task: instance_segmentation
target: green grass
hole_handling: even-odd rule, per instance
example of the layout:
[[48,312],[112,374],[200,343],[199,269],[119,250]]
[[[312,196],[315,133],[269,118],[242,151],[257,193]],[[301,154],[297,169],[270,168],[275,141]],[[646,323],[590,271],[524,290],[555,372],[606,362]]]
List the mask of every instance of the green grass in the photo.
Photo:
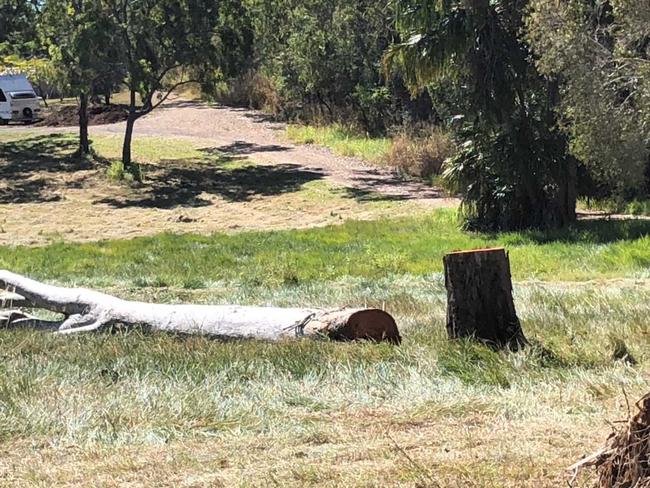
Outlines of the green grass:
[[650,222],[637,221],[615,222],[581,222],[571,229],[553,234],[533,233],[512,233],[493,236],[467,233],[459,231],[454,211],[438,210],[427,216],[389,220],[362,222],[351,221],[339,226],[316,229],[206,236],[188,235],[163,235],[151,238],[81,244],[59,243],[41,248],[5,247],[0,250],[0,267],[42,278],[58,280],[71,279],[91,285],[107,286],[113,283],[133,283],[142,285],[199,287],[217,282],[247,281],[268,286],[338,279],[345,276],[373,279],[393,274],[425,275],[442,270],[442,257],[446,252],[489,246],[505,246],[510,254],[515,279],[576,280],[630,276],[648,276],[650,269]]
[[[133,139],[132,146],[132,157],[139,162],[156,163],[166,160],[178,160],[182,159],[193,160],[201,159],[206,157],[206,153],[199,150],[196,143],[186,140],[155,137],[146,137],[138,136]],[[93,149],[103,156],[109,159],[117,159],[121,158],[122,145],[123,136],[103,135],[94,135],[91,137]]]
[[650,200],[640,200],[636,199],[628,202],[624,202],[613,200],[594,200],[588,201],[584,199],[581,199],[578,204],[578,208],[582,209],[600,211],[604,212],[642,216],[650,216]]
[[[345,224],[317,229],[213,235],[171,235],[84,244],[56,243],[41,247],[0,246],[0,267],[67,286],[91,286],[128,299],[148,301],[319,307],[364,306],[384,308],[396,317],[404,338],[402,346],[302,341],[274,344],[252,341],[220,341],[131,330],[63,337],[27,330],[0,330],[0,486],[258,486],[544,487],[565,486],[565,466],[599,447],[610,430],[605,421],[626,416],[625,396],[635,399],[647,391],[650,355],[650,221],[584,221],[565,231],[485,235],[462,232],[452,210],[439,210],[423,216]],[[510,252],[516,307],[531,346],[519,353],[499,352],[469,341],[448,341],[445,332],[446,295],[441,260],[447,251],[503,245]],[[183,142],[137,138],[135,156],[152,163],[169,159],[206,157],[199,149]],[[120,146],[118,136],[94,137],[97,150],[107,158]],[[307,189],[321,199],[330,190],[315,182]],[[2,141],[25,136],[1,132]]]
[[386,155],[391,145],[390,138],[373,138],[360,135],[354,131],[336,123],[335,125],[318,127],[313,126],[291,125],[287,127],[286,134],[288,139],[299,144],[318,144],[329,148],[336,154],[347,157],[355,157],[374,162],[378,161]]
[[[188,140],[145,136],[138,136],[133,139],[132,146],[132,155],[135,161],[146,163],[159,163],[166,160],[197,160],[206,159],[207,155],[196,143]],[[121,158],[123,135],[91,135],[92,148],[101,156],[112,160]],[[0,132],[0,142],[14,142],[35,140],[42,135],[35,131],[14,131],[8,130]],[[75,133],[57,133],[48,137],[54,144],[74,146],[78,139]],[[24,153],[34,152],[35,148],[26,145]]]

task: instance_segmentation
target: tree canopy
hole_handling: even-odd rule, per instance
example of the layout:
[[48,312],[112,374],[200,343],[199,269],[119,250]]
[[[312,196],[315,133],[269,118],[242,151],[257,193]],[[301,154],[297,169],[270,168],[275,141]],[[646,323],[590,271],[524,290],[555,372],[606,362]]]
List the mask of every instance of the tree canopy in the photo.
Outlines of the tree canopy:
[[650,4],[629,0],[568,0],[560,3],[539,0],[0,0],[0,55],[4,66],[34,74],[79,100],[81,149],[88,150],[85,114],[89,96],[109,99],[112,91],[127,89],[129,102],[122,158],[124,165],[131,165],[131,138],[136,121],[162,104],[176,87],[196,81],[206,96],[262,108],[281,118],[317,123],[341,122],[365,134],[386,136],[424,124],[431,130],[452,130],[459,150],[444,164],[446,185],[462,196],[464,221],[469,228],[488,230],[559,227],[573,222],[577,195],[646,199],[650,191]]
[[566,153],[566,140],[556,129],[554,109],[555,84],[540,75],[529,61],[530,47],[518,37],[524,22],[525,7],[521,1],[508,0],[492,1],[487,0],[432,2],[425,0],[400,0],[397,4],[397,27],[404,41],[389,48],[386,57],[387,66],[403,73],[412,90],[430,89],[435,92],[439,83],[446,80],[452,82],[444,88],[457,92],[455,99],[460,101],[455,118],[460,150],[450,162],[446,171],[447,180],[461,195],[468,227],[489,230],[562,226],[575,219],[575,162]]

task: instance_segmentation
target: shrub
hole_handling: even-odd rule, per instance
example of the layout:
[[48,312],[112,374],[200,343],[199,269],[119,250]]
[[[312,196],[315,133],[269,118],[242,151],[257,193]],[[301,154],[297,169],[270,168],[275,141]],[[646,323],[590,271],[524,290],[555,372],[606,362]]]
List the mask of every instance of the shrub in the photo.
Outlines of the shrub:
[[126,169],[122,161],[116,160],[111,163],[107,170],[107,174],[110,179],[117,181],[138,182],[142,182],[143,178],[143,174],[142,167],[136,163],[132,163],[130,168]]
[[394,137],[391,145],[383,160],[386,165],[393,167],[406,174],[419,177],[429,177],[440,174],[443,162],[452,155],[454,147],[450,135],[440,129],[436,128],[424,135],[415,135],[407,133],[401,133]]
[[239,77],[223,85],[222,89],[218,91],[215,97],[216,101],[225,105],[234,106],[241,106],[260,110],[277,116],[282,115],[285,103],[278,89],[274,80],[260,72],[251,70]]

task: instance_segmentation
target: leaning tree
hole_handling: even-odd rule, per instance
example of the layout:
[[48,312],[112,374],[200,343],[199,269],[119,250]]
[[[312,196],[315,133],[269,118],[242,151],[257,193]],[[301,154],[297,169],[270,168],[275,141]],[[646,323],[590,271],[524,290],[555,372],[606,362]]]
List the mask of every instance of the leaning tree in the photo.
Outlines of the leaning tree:
[[100,0],[118,31],[118,41],[121,46],[125,77],[124,82],[129,92],[129,106],[122,155],[123,164],[127,169],[131,164],[131,141],[136,121],[162,104],[174,90],[185,84],[195,82],[211,87],[220,79],[233,75],[246,68],[250,54],[252,39],[251,29],[241,0]]
[[461,194],[467,226],[487,230],[555,227],[565,225],[575,219],[575,161],[568,156],[565,138],[557,130],[554,109],[557,86],[541,77],[529,60],[529,47],[520,38],[528,2],[519,0],[397,0],[397,25],[402,41],[389,48],[385,58],[388,69],[401,71],[414,91],[428,89],[435,91],[436,85],[444,81],[446,90],[453,89],[453,99],[461,102],[456,105],[455,129],[459,139],[459,152],[448,164],[445,175],[449,184]]

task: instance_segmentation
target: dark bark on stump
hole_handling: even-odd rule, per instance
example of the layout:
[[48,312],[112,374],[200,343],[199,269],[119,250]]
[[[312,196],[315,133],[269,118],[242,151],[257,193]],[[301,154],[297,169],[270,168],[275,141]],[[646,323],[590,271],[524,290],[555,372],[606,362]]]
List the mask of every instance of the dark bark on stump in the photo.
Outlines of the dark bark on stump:
[[460,338],[471,337],[496,348],[509,348],[517,351],[527,343],[517,316],[512,296],[512,286],[509,259],[504,249],[489,249],[452,253],[444,256],[445,284],[448,294],[447,329],[449,338]]

